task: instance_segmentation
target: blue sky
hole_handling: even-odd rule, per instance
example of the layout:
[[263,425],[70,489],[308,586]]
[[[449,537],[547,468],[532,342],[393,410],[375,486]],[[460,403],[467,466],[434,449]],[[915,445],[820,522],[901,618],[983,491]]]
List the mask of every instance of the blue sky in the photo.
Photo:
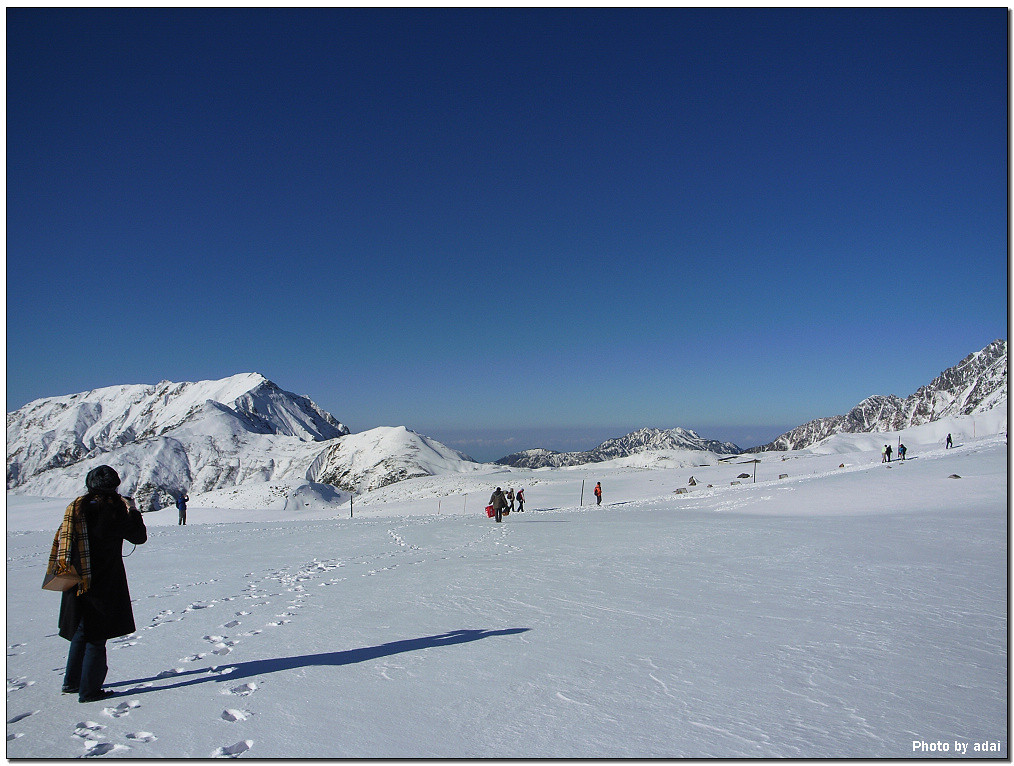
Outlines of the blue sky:
[[257,370],[288,390],[308,395],[356,431],[380,425],[404,425],[487,459],[526,447],[585,448],[637,428],[681,426],[751,447],[811,418],[840,413],[874,392],[907,395],[967,354],[1007,334],[1007,9],[291,10],[8,9],[7,18],[7,410],[33,399],[122,383],[210,379]]

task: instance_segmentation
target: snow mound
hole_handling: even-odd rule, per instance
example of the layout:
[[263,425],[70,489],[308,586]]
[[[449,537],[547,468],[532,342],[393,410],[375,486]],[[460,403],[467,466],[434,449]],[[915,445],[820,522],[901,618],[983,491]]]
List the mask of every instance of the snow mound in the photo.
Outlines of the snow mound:
[[324,510],[338,509],[347,502],[347,496],[344,496],[332,485],[307,482],[296,487],[286,498],[283,511]]

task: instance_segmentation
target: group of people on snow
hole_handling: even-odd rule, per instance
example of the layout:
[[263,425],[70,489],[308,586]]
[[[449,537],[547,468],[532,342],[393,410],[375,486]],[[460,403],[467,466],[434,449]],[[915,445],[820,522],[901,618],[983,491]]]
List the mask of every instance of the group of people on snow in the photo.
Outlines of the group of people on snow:
[[[492,494],[487,509],[498,523],[502,521],[502,517],[515,510],[515,502],[517,502],[519,511],[524,512],[524,489],[519,489],[516,494],[511,487],[505,494],[501,487],[497,487]],[[596,505],[601,505],[602,499],[602,491],[601,482],[597,482],[593,492],[596,498]]]
[[[892,460],[893,449],[889,444],[885,444],[882,450],[882,462],[890,463]],[[907,447],[903,444],[899,442],[897,453],[900,460],[904,461],[907,451]]]
[[[885,444],[882,450],[882,462],[891,463],[893,451],[889,444]],[[899,442],[897,452],[899,459],[904,461],[906,459],[907,447],[903,444]],[[945,449],[949,449],[953,447],[952,435],[948,432],[945,442]]]
[[515,502],[519,512],[524,512],[524,489],[519,489],[516,494],[511,487],[505,494],[501,487],[497,487],[490,498],[489,504],[492,508],[497,522],[502,522],[502,517],[515,510]]

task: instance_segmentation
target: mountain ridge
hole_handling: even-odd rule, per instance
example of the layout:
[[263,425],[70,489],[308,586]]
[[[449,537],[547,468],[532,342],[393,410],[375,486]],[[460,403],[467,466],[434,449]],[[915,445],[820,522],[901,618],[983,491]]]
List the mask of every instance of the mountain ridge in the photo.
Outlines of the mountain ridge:
[[748,453],[802,449],[839,433],[870,433],[896,431],[956,415],[968,415],[987,410],[1007,400],[1008,370],[1008,349],[1006,340],[996,339],[979,351],[973,352],[904,399],[894,395],[873,395],[863,400],[845,414],[815,419],[789,430],[767,444],[744,450]]
[[738,454],[743,451],[733,443],[704,439],[692,430],[677,427],[668,429],[642,428],[620,437],[606,440],[592,450],[573,452],[559,452],[538,448],[514,453],[494,461],[495,464],[522,468],[565,467],[606,461],[641,453],[666,450],[705,451],[720,454]]
[[[402,426],[376,428],[356,434],[307,397],[286,392],[259,373],[242,373],[215,381],[112,386],[81,393],[35,400],[7,416],[7,489],[13,492],[61,497],[80,495],[88,469],[105,462],[115,466],[123,481],[121,491],[134,496],[142,510],[154,510],[172,503],[173,495],[186,491],[199,494],[256,482],[283,481],[296,493],[364,492],[418,476],[475,470],[482,465],[460,452]],[[645,428],[605,441],[591,450],[575,452],[529,449],[492,461],[496,465],[521,468],[566,467],[626,458],[647,465],[639,456],[656,453],[671,461],[682,453],[705,452],[722,455],[805,448],[835,434],[893,431],[950,416],[986,411],[1007,400],[1007,341],[1000,339],[973,353],[906,398],[878,395],[867,397],[845,415],[817,419],[791,430],[766,445],[743,450],[733,443],[705,439],[692,430]]]
[[7,416],[7,489],[58,495],[81,493],[85,471],[103,462],[116,462],[124,491],[134,496],[141,508],[152,511],[183,491],[213,489],[255,478],[270,478],[302,471],[323,442],[351,433],[347,427],[309,399],[283,390],[259,373],[243,373],[214,381],[125,385],[105,387],[68,395],[35,400]]

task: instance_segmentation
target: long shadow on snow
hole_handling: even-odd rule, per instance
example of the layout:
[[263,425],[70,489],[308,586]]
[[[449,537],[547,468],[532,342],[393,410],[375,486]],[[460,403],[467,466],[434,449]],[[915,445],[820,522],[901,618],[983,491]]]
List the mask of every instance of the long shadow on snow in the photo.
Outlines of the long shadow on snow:
[[[106,684],[107,687],[120,687],[143,683],[163,681],[170,682],[165,685],[131,689],[127,693],[132,695],[178,688],[207,682],[228,683],[238,680],[297,668],[310,667],[343,666],[407,652],[465,643],[496,636],[514,635],[529,631],[530,627],[496,630],[457,630],[443,634],[391,642],[378,646],[326,653],[240,662],[234,664],[226,662],[214,668],[221,668],[213,673],[213,667],[207,667],[166,675],[161,675]],[[181,676],[202,676],[180,681]]]

